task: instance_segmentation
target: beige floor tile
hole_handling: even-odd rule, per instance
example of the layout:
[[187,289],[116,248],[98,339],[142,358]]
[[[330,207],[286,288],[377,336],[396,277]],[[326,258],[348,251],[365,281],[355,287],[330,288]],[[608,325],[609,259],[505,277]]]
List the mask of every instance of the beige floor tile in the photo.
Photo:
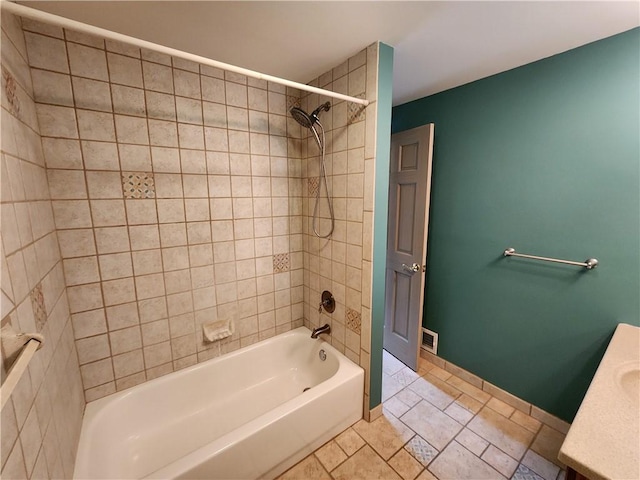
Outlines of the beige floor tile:
[[513,475],[518,466],[518,462],[491,444],[481,457],[484,461],[490,465],[502,474],[509,478]]
[[383,403],[383,408],[388,411],[393,415],[397,417],[400,417],[410,409],[410,406],[409,406],[397,398],[397,395],[387,400]]
[[515,423],[485,406],[467,426],[471,430],[517,460],[522,457],[533,439],[534,434],[523,427]]
[[557,459],[559,450],[564,440],[565,436],[563,433],[557,431],[546,425],[542,425],[542,427],[538,433],[531,447],[532,450],[548,460],[564,468],[564,464]]
[[404,385],[400,384],[395,378],[389,375],[383,373],[382,378],[382,400],[383,402],[387,400],[396,394],[404,388]]
[[371,423],[361,420],[352,427],[383,459],[387,460],[400,449],[408,441],[414,436],[414,432],[402,422],[392,416],[387,416],[383,415]]
[[418,403],[422,398],[417,394],[411,390],[406,388],[396,394],[395,397],[396,398],[404,403],[410,407],[411,407]]
[[332,477],[336,480],[370,480],[374,479],[395,480],[401,480],[401,477],[381,458],[376,454],[370,446],[366,445],[332,472]]
[[482,408],[484,404],[477,400],[464,393],[456,399],[456,402],[471,412],[475,414],[479,412]]
[[338,444],[348,456],[351,456],[363,446],[365,445],[365,441],[352,429],[354,428],[349,428],[343,432],[334,439]]
[[487,448],[489,446],[489,442],[488,442],[467,428],[464,428],[456,437],[456,441],[465,447],[477,456],[480,457]]
[[455,402],[450,405],[443,411],[447,414],[460,423],[464,425],[466,424],[473,418],[474,414],[462,406]]
[[398,372],[404,368],[406,368],[406,365],[385,350],[383,350],[383,373],[388,375],[392,375]]
[[412,456],[404,449],[400,449],[387,463],[405,480],[411,480],[415,479],[424,467]]
[[404,387],[414,382],[420,375],[409,368],[406,367],[401,370],[392,376],[396,381]]
[[515,410],[515,408],[498,399],[492,396],[487,403],[486,406],[506,417],[509,418]]
[[334,440],[332,440],[314,452],[316,456],[326,470],[330,472],[345,460],[348,458],[344,451],[339,446]]
[[557,477],[560,470],[558,466],[531,450],[528,450],[522,460],[521,463],[535,472],[546,480],[555,480]]
[[421,377],[411,384],[408,388],[440,409],[443,410],[455,400],[460,395],[459,391],[436,378],[429,375],[425,377]]
[[449,444],[446,448],[429,466],[429,470],[437,477],[442,480],[453,479],[457,480],[506,479],[500,473],[465,448],[461,445],[454,441]]
[[417,479],[415,480],[439,480],[433,474],[426,469],[417,477]]
[[297,464],[278,478],[278,480],[331,480],[331,477],[323,467],[318,459],[314,455],[310,455]]
[[533,433],[537,433],[543,423],[522,412],[516,409],[511,416],[510,419],[516,423],[522,426]]
[[453,439],[463,427],[461,424],[439,410],[428,402],[423,400],[401,417],[401,420],[428,442],[437,449],[441,451],[451,439]]
[[462,392],[483,403],[485,403],[492,397],[488,393],[461,379],[455,376],[452,376],[446,381]]

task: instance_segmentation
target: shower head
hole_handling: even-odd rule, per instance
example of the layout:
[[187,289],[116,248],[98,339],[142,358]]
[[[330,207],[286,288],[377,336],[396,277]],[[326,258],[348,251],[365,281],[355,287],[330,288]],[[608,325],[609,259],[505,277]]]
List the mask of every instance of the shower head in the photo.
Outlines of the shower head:
[[315,123],[318,122],[318,114],[322,111],[328,111],[331,107],[330,102],[326,102],[318,107],[310,114],[309,114],[300,108],[295,106],[290,109],[290,112],[293,118],[302,126],[306,128],[312,128]]

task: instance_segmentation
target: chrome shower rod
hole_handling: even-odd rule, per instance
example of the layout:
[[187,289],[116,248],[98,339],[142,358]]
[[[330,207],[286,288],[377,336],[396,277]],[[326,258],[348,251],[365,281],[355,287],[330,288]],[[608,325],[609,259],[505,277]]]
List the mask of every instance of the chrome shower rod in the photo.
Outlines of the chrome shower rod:
[[197,63],[233,72],[266,81],[283,85],[301,90],[366,106],[370,103],[369,100],[346,95],[258,72],[207,58],[126,35],[49,13],[5,0],[0,1],[2,9],[19,16],[46,23],[60,26],[66,28],[143,48],[166,54],[171,56],[185,59]]
[[583,267],[589,270],[596,268],[598,264],[598,260],[594,258],[590,258],[583,262],[579,262],[567,260],[558,259],[546,257],[538,256],[516,253],[515,248],[506,248],[503,253],[504,257],[511,256],[532,259],[536,260],[552,262],[566,264]]

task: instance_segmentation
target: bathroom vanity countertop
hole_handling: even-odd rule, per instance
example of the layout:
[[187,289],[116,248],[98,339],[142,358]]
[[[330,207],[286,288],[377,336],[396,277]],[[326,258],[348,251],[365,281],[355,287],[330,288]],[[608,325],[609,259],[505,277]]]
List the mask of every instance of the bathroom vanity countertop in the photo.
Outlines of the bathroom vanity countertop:
[[559,459],[573,469],[592,480],[640,478],[640,328],[626,324],[619,324],[598,368],[558,455]]

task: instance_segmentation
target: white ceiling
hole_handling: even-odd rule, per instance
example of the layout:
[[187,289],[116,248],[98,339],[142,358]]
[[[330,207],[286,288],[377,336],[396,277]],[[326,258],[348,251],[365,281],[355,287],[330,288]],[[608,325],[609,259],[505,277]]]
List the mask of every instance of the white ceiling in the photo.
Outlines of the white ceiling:
[[640,3],[636,1],[539,1],[527,2],[505,1],[440,1],[405,2],[367,1],[306,1],[298,2],[246,1],[123,1],[110,2],[96,1],[32,1],[20,3],[105,28],[250,69],[304,83],[331,69],[374,41],[380,40],[394,47],[394,106],[547,57],[630,29],[640,25]]

